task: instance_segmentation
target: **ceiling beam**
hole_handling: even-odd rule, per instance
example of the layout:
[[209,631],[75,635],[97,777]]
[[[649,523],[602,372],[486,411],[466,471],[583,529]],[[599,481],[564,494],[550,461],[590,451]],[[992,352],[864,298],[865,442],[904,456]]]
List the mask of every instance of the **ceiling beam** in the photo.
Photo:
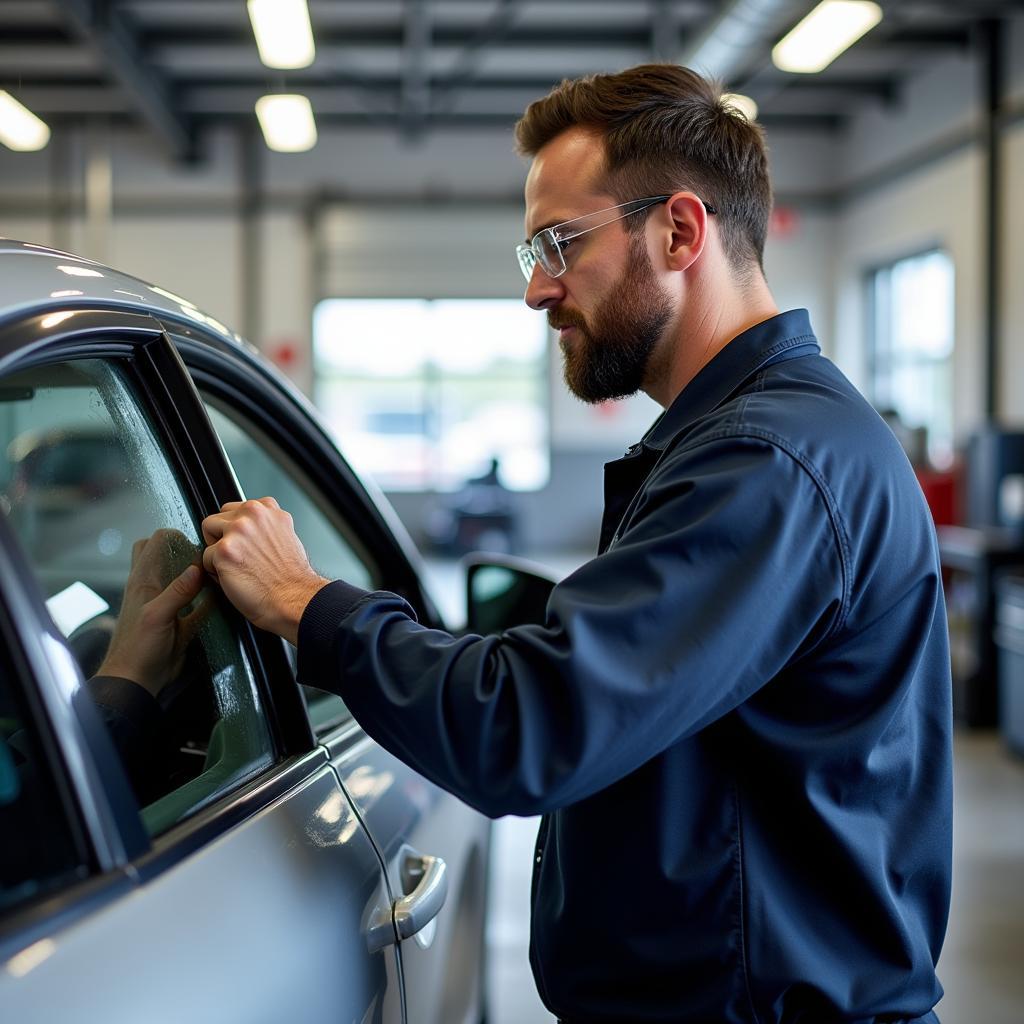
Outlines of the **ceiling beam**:
[[894,103],[899,98],[900,82],[896,76],[832,77],[825,74],[806,77],[789,77],[782,80],[783,87],[780,91],[812,96],[816,93],[823,95],[848,94],[852,96],[874,99],[887,103]]
[[[584,49],[595,46],[621,45],[634,48],[650,44],[650,29],[646,21],[639,21],[632,27],[589,25],[563,23],[544,26],[511,26],[512,11],[506,13],[505,8],[516,8],[519,0],[501,0],[492,16],[482,25],[457,26],[439,24],[432,19],[431,30],[432,42],[437,45],[479,48],[481,36],[494,32],[487,44],[498,46]],[[251,34],[229,26],[212,25],[203,27],[179,26],[144,29],[140,38],[146,46],[171,48],[194,46],[247,46],[251,44]],[[406,35],[406,21],[401,25],[357,25],[316,28],[317,49],[335,46],[401,46]]]
[[651,54],[654,61],[672,61],[679,55],[681,44],[681,32],[672,0],[651,0],[651,15],[650,42]]
[[405,0],[405,14],[400,101],[400,122],[406,138],[413,139],[419,134],[423,119],[430,107],[430,87],[429,54],[431,43],[431,16],[426,0]]
[[[523,111],[505,113],[464,113],[454,114],[428,113],[421,121],[421,132],[440,128],[462,130],[485,128],[498,128],[511,129]],[[757,122],[766,128],[834,132],[848,120],[842,115],[809,113],[759,115]],[[317,112],[317,121],[320,126],[385,129],[391,131],[402,126],[399,115],[362,115],[355,113],[329,113]],[[217,113],[209,116],[209,123],[223,123],[234,118],[244,118],[247,114]]]
[[889,29],[883,20],[878,29],[867,35],[855,44],[856,50],[863,53],[886,53],[897,47],[910,50],[931,51],[969,50],[971,40],[970,24],[966,23],[960,26],[925,28],[893,24]]
[[519,0],[498,0],[497,6],[473,38],[468,41],[453,63],[451,70],[436,82],[436,92],[441,101],[434,106],[442,113],[450,107],[457,90],[473,80],[475,86],[480,82],[477,76],[484,51],[487,47],[496,45],[507,37],[518,13]]
[[164,144],[173,158],[182,161],[194,158],[195,138],[190,126],[173,102],[172,91],[165,80],[146,58],[132,30],[115,4],[107,0],[59,0],[59,6],[67,15],[79,35],[92,46],[144,120]]

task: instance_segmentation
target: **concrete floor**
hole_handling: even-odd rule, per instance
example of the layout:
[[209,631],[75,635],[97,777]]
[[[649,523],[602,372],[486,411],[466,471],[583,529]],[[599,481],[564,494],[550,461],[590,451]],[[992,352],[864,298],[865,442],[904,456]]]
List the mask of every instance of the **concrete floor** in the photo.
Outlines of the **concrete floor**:
[[1024,760],[1007,754],[999,737],[993,733],[965,733],[958,736],[955,745],[954,866],[953,898],[949,926],[937,973],[947,993],[937,1009],[943,1024],[1020,1024],[1024,1019]]
[[[949,926],[938,972],[946,993],[936,1010],[943,1024],[1024,1024],[1024,760],[1007,753],[997,733],[964,731],[955,739],[954,851],[954,886]],[[530,873],[538,820],[507,818],[495,823],[489,918],[488,924],[490,1024],[550,1024],[554,1020],[537,998],[528,962]],[[460,568],[433,562],[429,567],[440,606],[454,624],[463,619],[464,607]],[[567,555],[547,562],[562,575],[583,559]]]

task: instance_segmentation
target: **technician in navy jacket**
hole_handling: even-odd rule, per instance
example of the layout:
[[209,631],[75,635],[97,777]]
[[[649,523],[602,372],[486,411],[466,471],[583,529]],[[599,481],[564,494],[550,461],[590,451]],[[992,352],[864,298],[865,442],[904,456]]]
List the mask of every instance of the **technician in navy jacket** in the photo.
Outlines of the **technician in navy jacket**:
[[516,131],[521,150],[533,158],[526,186],[526,241],[518,249],[530,306],[544,310],[559,335],[568,386],[588,403],[645,391],[667,410],[642,440],[606,469],[606,507],[599,554],[554,589],[544,625],[460,638],[419,626],[402,598],[319,577],[273,498],[231,504],[204,522],[206,569],[251,621],[296,643],[302,680],[338,692],[368,733],[419,771],[489,815],[544,813],[535,872],[531,958],[542,998],[559,1017],[570,1022],[932,1022],[941,990],[934,973],[948,914],[951,831],[950,673],[942,591],[932,525],[912,471],[888,428],[819,349],[805,310],[778,313],[762,274],[761,259],[771,201],[763,135],[700,77],[674,65],[655,65],[563,84],[529,108]]

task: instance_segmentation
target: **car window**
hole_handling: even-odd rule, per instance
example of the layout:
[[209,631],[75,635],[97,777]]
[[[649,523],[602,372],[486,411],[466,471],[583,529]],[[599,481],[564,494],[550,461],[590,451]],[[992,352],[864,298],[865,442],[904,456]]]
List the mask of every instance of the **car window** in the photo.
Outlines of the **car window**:
[[0,663],[0,838],[0,912],[45,895],[52,890],[86,876],[85,860],[79,853],[38,735],[9,664]]
[[[336,510],[325,511],[322,505],[324,499],[308,476],[262,431],[236,410],[214,398],[204,396],[209,414],[235,472],[244,495],[248,498],[271,496],[292,515],[297,534],[303,543],[314,568],[326,578],[343,579],[366,590],[380,587],[379,574],[364,552],[360,550],[354,533],[338,517]],[[321,734],[349,717],[341,698],[312,687],[303,687],[314,731]],[[294,670],[294,649],[289,646]]]
[[152,695],[122,675],[108,677],[103,666],[121,618],[122,649],[137,652],[149,625],[132,611],[199,558],[200,540],[195,516],[157,435],[116,363],[84,360],[37,368],[3,379],[0,395],[0,504],[34,571],[53,620],[65,636],[124,763],[151,834],[157,834],[273,761],[273,748],[254,678],[237,636],[212,592],[205,591],[180,613],[176,622],[177,649],[146,671]]

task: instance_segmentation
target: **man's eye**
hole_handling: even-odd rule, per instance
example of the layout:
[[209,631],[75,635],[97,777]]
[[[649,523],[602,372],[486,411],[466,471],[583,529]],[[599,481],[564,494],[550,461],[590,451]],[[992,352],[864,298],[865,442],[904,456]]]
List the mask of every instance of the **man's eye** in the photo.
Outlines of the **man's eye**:
[[570,238],[564,240],[558,239],[556,244],[557,244],[560,251],[564,253],[569,246],[570,246],[574,239]]

